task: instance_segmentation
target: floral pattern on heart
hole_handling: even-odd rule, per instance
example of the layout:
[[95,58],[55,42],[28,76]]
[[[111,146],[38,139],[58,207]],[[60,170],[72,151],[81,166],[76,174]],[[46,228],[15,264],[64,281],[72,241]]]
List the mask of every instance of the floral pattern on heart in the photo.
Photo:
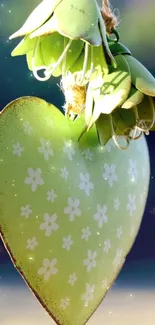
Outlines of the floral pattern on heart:
[[[132,144],[126,153],[119,151],[111,140],[104,148],[97,145],[80,144],[74,136],[70,138],[70,129],[61,113],[51,110],[50,106],[39,108],[32,105],[29,109],[15,108],[15,113],[4,112],[0,122],[0,127],[4,132],[0,137],[3,142],[3,147],[0,154],[0,175],[2,187],[2,192],[0,196],[0,208],[2,212],[0,216],[1,231],[11,250],[15,264],[22,273],[30,286],[47,309],[54,317],[58,323],[68,325],[83,325],[100,303],[122,266],[139,228],[147,194],[149,167],[146,144],[143,138]],[[64,127],[59,129],[59,118],[63,119]],[[54,122],[51,127],[50,118]],[[8,132],[8,123],[11,119]]]

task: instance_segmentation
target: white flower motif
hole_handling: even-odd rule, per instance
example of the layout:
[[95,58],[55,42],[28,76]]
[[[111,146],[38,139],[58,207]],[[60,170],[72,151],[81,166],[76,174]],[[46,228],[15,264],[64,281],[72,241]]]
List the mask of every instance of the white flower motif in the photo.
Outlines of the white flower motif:
[[63,152],[67,154],[68,158],[68,159],[72,161],[72,160],[75,155],[75,151],[72,144],[72,141],[69,141],[64,143]]
[[71,284],[69,285],[74,286],[75,282],[77,281],[77,277],[76,273],[72,273],[74,274],[70,274],[69,277],[68,284]]
[[123,231],[122,226],[121,226],[117,228],[117,232],[116,236],[119,240],[120,239],[123,233]]
[[57,274],[58,270],[56,267],[57,261],[57,259],[55,258],[50,261],[49,259],[45,258],[43,261],[43,265],[38,271],[38,275],[43,275],[45,281],[46,281],[51,277],[49,276],[53,275]]
[[45,160],[49,160],[50,156],[53,156],[54,154],[53,150],[51,146],[51,142],[48,140],[46,140],[42,138],[40,140],[41,145],[42,146],[38,147],[38,152],[42,154],[43,154]]
[[107,254],[111,248],[111,241],[112,240],[108,239],[104,241],[104,249],[103,249]]
[[82,300],[84,301],[85,305],[86,306],[90,305],[89,304],[94,298],[95,285],[93,284],[94,285],[88,284],[86,284],[86,290],[84,294],[82,294],[81,299]]
[[55,200],[56,197],[57,199],[57,196],[53,189],[52,190],[47,192],[47,201],[49,201],[53,203]]
[[103,174],[103,178],[108,181],[109,186],[112,187],[114,182],[117,182],[118,181],[118,177],[115,172],[116,166],[114,164],[110,165],[109,166],[106,162],[104,165],[104,168],[105,172]]
[[111,152],[113,150],[111,149],[115,147],[115,144],[113,140],[109,140],[111,141],[108,141],[106,145],[105,145],[107,152]]
[[45,121],[48,127],[54,127],[55,125],[55,121],[53,119],[53,115],[51,120],[51,118],[48,117],[50,116],[46,116],[45,119]]
[[103,224],[108,222],[108,218],[106,214],[107,210],[107,206],[105,205],[104,204],[101,208],[101,205],[98,204],[97,207],[97,212],[94,216],[94,220],[98,221],[98,227],[101,228],[102,228]]
[[68,237],[64,237],[63,239],[63,243],[62,248],[66,249],[68,252],[70,250],[72,245],[73,245],[74,241],[72,239],[70,234]]
[[24,149],[20,144],[18,141],[16,144],[13,144],[13,154],[19,157],[20,155],[21,157],[23,150],[24,152]]
[[54,214],[51,216],[47,213],[45,213],[44,216],[44,220],[45,222],[41,224],[40,225],[40,230],[45,230],[45,235],[49,237],[53,231],[54,231],[58,230],[59,226],[56,222],[57,218],[57,216],[58,215]]
[[137,162],[135,160],[129,159],[129,163],[128,174],[131,178],[132,181],[136,181],[134,180],[136,179],[138,175]]
[[70,221],[74,221],[76,215],[77,216],[81,216],[81,210],[79,209],[80,201],[77,199],[73,200],[75,199],[69,197],[68,200],[68,206],[64,208],[64,213],[69,215],[69,219]]
[[31,237],[33,238],[30,238],[27,240],[26,249],[29,250],[33,251],[38,244],[37,239],[36,241],[36,237]]
[[82,261],[84,262],[83,263],[87,268],[87,272],[90,272],[92,268],[92,267],[96,267],[96,262],[97,252],[93,252],[90,250],[88,250],[88,254],[86,259]]
[[31,189],[34,193],[37,189],[38,185],[42,185],[44,184],[44,180],[41,177],[42,170],[39,168],[35,169],[31,168],[28,168],[28,176],[25,180],[25,184],[31,185]]
[[69,172],[66,167],[62,167],[64,168],[61,168],[61,172],[60,176],[66,181],[67,181],[69,174]]
[[88,241],[88,240],[92,233],[91,232],[90,228],[88,227],[84,228],[82,230],[81,240],[82,239],[86,241]]
[[120,205],[120,201],[118,197],[114,199],[114,208],[117,210],[119,210]]
[[29,204],[25,205],[27,206],[22,206],[21,209],[20,215],[26,218],[30,217],[29,216],[32,212],[32,210]]
[[93,190],[94,189],[94,185],[93,184],[90,180],[90,175],[88,173],[84,174],[80,173],[80,182],[79,187],[82,191],[83,189],[85,193],[88,197],[90,194],[90,190]]
[[123,255],[124,252],[123,249],[118,248],[116,252],[116,253],[115,257],[113,261],[114,268],[116,271],[116,269],[121,267],[125,260],[124,256]]
[[135,204],[136,196],[133,194],[134,195],[130,194],[128,196],[127,210],[129,211],[130,216],[132,216],[134,211],[136,210],[136,202]]
[[104,290],[108,290],[109,289],[108,282],[107,278],[106,278],[102,280],[102,289]]
[[84,158],[87,160],[92,161],[93,155],[93,154],[89,148],[88,148],[84,150]]
[[32,127],[31,127],[29,122],[27,121],[26,120],[23,124],[24,132],[25,133],[29,135],[31,135],[32,131]]
[[61,299],[60,304],[60,308],[64,310],[69,306],[70,302],[70,301],[68,297]]

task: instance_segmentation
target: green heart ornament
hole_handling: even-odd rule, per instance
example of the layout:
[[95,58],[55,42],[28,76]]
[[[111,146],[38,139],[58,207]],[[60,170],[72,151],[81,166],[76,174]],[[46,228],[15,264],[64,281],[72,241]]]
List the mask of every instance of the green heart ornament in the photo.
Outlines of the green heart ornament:
[[73,122],[67,120],[57,108],[41,99],[32,97],[24,97],[14,101],[7,106],[0,115],[0,228],[2,238],[15,266],[41,303],[57,323],[63,325],[84,325],[99,305],[120,271],[131,248],[138,232],[145,206],[148,190],[150,172],[148,150],[144,136],[136,141],[132,141],[127,151],[120,151],[111,140],[102,148],[98,143],[95,126],[78,141],[84,122],[82,118],[77,119]]

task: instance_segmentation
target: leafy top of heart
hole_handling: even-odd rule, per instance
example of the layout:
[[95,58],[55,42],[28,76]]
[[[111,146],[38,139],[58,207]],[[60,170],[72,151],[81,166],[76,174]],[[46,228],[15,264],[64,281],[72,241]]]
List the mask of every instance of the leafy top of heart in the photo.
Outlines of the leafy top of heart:
[[[78,116],[83,115],[85,119],[85,126],[81,134],[81,138],[95,123],[97,129],[99,142],[104,146],[111,137],[120,149],[126,149],[132,139],[138,139],[143,133],[147,134],[155,129],[155,106],[153,98],[155,95],[155,79],[145,67],[133,57],[130,51],[123,45],[119,41],[119,35],[115,28],[117,25],[117,20],[112,11],[109,5],[109,1],[81,0],[75,5],[73,0],[66,1],[58,0],[47,0],[41,2],[28,18],[22,27],[10,37],[11,39],[17,37],[25,35],[24,39],[19,43],[12,53],[13,56],[26,54],[29,69],[33,71],[35,77],[39,80],[47,80],[53,75],[55,76],[62,75],[61,88],[65,96],[65,101],[64,109],[66,116],[73,120]],[[126,145],[122,147],[119,143],[118,135],[124,136],[126,140]],[[41,78],[38,74],[39,70],[44,70],[45,77]],[[116,34],[116,40],[112,40],[109,35]],[[70,19],[74,20],[74,24],[70,24]]]

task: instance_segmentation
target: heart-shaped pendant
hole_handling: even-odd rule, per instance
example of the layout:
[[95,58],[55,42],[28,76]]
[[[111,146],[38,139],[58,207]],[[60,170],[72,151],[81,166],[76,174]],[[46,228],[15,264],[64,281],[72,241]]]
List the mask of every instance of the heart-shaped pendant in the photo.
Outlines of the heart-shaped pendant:
[[83,122],[81,118],[73,122],[67,120],[58,109],[41,99],[30,97],[23,97],[12,102],[3,111],[0,117],[0,228],[2,238],[14,264],[41,303],[58,324],[65,325],[83,325],[97,308],[118,274],[135,239],[140,225],[147,197],[149,180],[149,157],[146,142],[144,137],[136,141],[132,141],[127,151],[121,151],[110,140],[104,148],[98,144],[95,126],[78,142],[78,138],[83,127]]

